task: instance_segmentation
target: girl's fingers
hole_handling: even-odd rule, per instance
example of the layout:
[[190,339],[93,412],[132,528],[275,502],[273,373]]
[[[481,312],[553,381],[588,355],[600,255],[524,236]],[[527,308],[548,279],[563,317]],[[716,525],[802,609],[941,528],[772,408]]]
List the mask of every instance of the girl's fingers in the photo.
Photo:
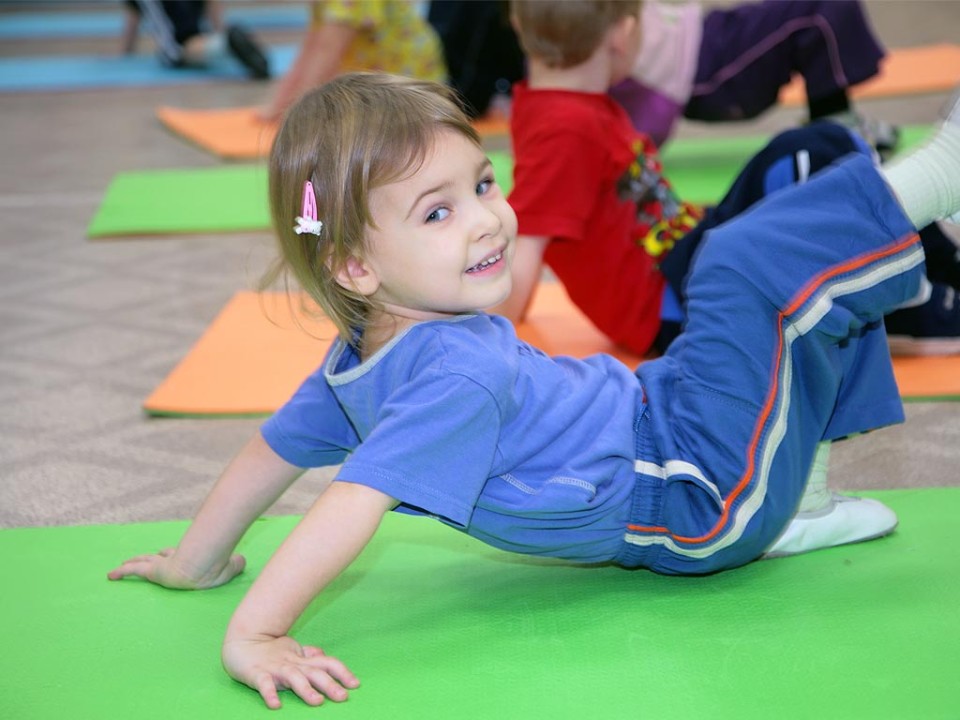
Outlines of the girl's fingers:
[[255,679],[254,686],[269,709],[279,709],[281,704],[275,682],[269,673],[262,673]]
[[129,576],[147,577],[147,573],[158,558],[166,558],[172,555],[175,549],[173,548],[164,548],[157,553],[151,554],[143,554],[135,556],[126,560],[118,567],[108,573],[108,578],[114,580]]
[[342,702],[348,699],[348,691],[327,672],[318,668],[307,668],[303,671],[310,684],[326,697],[335,702]]
[[[328,690],[334,690],[331,686],[332,680],[322,672],[306,674],[299,668],[290,665],[284,680],[288,687],[307,704],[313,706],[322,705],[326,696],[337,701],[338,696],[329,694]],[[341,694],[345,694],[344,688],[339,688]]]
[[120,566],[109,572],[107,576],[112,580],[118,580],[129,576],[146,577],[150,564],[148,560],[142,559],[132,559],[125,562]]
[[346,688],[353,689],[359,687],[359,680],[341,661],[334,657],[324,655],[321,650],[320,654],[308,659],[309,665],[323,671],[333,678],[341,685]]

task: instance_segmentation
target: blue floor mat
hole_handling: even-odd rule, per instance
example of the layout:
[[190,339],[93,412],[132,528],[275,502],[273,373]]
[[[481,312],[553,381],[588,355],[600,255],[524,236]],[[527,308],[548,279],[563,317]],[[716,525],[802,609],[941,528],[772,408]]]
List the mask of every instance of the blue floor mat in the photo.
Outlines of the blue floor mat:
[[[0,92],[61,91],[116,87],[158,86],[210,82],[216,80],[247,79],[247,71],[239,62],[229,57],[224,57],[202,68],[166,68],[153,55],[105,55],[101,56],[57,56],[0,58]],[[276,77],[285,73],[291,65],[297,51],[296,45],[271,47],[267,50],[272,75]]]
[[[123,26],[123,15],[118,6],[114,7],[109,10],[82,12],[60,12],[56,11],[36,12],[14,12],[0,16],[0,39],[59,39],[105,37],[120,37]],[[305,29],[309,18],[308,7],[304,4],[293,5],[279,5],[275,7],[228,7],[225,12],[225,22],[241,24],[253,30]],[[119,2],[111,2],[110,6],[117,6]]]

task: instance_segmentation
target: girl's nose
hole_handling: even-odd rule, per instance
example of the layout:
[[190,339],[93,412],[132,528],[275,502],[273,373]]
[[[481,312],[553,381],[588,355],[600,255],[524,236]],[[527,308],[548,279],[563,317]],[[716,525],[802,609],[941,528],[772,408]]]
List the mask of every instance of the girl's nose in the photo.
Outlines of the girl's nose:
[[473,234],[476,240],[485,238],[498,233],[502,225],[501,219],[492,207],[478,199],[475,210],[473,223],[475,230]]

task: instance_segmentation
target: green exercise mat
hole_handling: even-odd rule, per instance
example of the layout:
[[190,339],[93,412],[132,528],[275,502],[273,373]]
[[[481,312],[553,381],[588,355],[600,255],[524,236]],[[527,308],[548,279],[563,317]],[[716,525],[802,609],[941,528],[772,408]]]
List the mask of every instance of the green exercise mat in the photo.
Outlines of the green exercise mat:
[[[582,568],[498,552],[429,519],[390,515],[362,557],[311,606],[293,633],[302,641],[318,644],[350,665],[363,682],[346,704],[309,708],[286,692],[280,717],[491,720],[634,719],[955,718],[960,707],[958,652],[960,645],[960,578],[955,529],[960,512],[960,488],[872,492],[899,512],[901,527],[887,539],[750,565],[710,577],[676,578],[614,568]],[[198,593],[168,591],[135,579],[109,583],[104,574],[126,557],[177,543],[184,522],[2,530],[0,540],[8,578],[0,598],[3,619],[0,685],[4,717],[19,720],[264,718],[269,714],[254,692],[228,679],[219,668],[219,642],[232,611],[268,557],[296,520],[283,516],[257,521],[241,545],[249,570],[226,587]]]
[[[87,231],[88,237],[97,238],[168,234],[267,230],[269,226],[266,167],[262,163],[206,168],[122,173],[114,178]],[[738,137],[677,140],[670,143],[663,152],[665,171],[682,198],[698,203],[711,203],[720,199],[748,159],[765,145],[764,137]],[[490,152],[497,179],[507,193],[512,186],[512,156],[503,152]],[[929,134],[929,126],[904,128],[902,145],[907,148]]]
[[[193,234],[268,230],[270,225],[266,165],[258,163],[220,166],[210,168],[131,172],[120,173],[111,181],[103,200],[87,229],[87,236],[91,238],[114,238],[150,235]],[[512,159],[506,153],[492,153],[491,157],[498,180],[509,187],[512,179]]]
[[[697,203],[706,204],[714,203],[721,199],[749,159],[763,148],[769,138],[765,136],[744,136],[723,138],[689,138],[669,142],[662,151],[664,171],[681,198]],[[918,144],[930,134],[931,126],[905,126],[901,130],[900,152]]]
[[192,233],[214,233],[259,230],[269,227],[269,219],[266,165],[248,164],[195,169],[178,169],[120,173],[112,180],[100,205],[87,230],[88,237],[95,238]]

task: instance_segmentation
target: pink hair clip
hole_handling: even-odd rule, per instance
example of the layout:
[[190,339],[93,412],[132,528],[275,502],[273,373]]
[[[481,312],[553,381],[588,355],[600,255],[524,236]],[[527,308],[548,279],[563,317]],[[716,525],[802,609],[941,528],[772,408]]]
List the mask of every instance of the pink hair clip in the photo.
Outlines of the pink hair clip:
[[318,218],[316,199],[313,187],[312,182],[308,180],[304,183],[301,215],[296,217],[296,224],[293,230],[298,234],[310,233],[317,236],[321,235],[323,224]]

